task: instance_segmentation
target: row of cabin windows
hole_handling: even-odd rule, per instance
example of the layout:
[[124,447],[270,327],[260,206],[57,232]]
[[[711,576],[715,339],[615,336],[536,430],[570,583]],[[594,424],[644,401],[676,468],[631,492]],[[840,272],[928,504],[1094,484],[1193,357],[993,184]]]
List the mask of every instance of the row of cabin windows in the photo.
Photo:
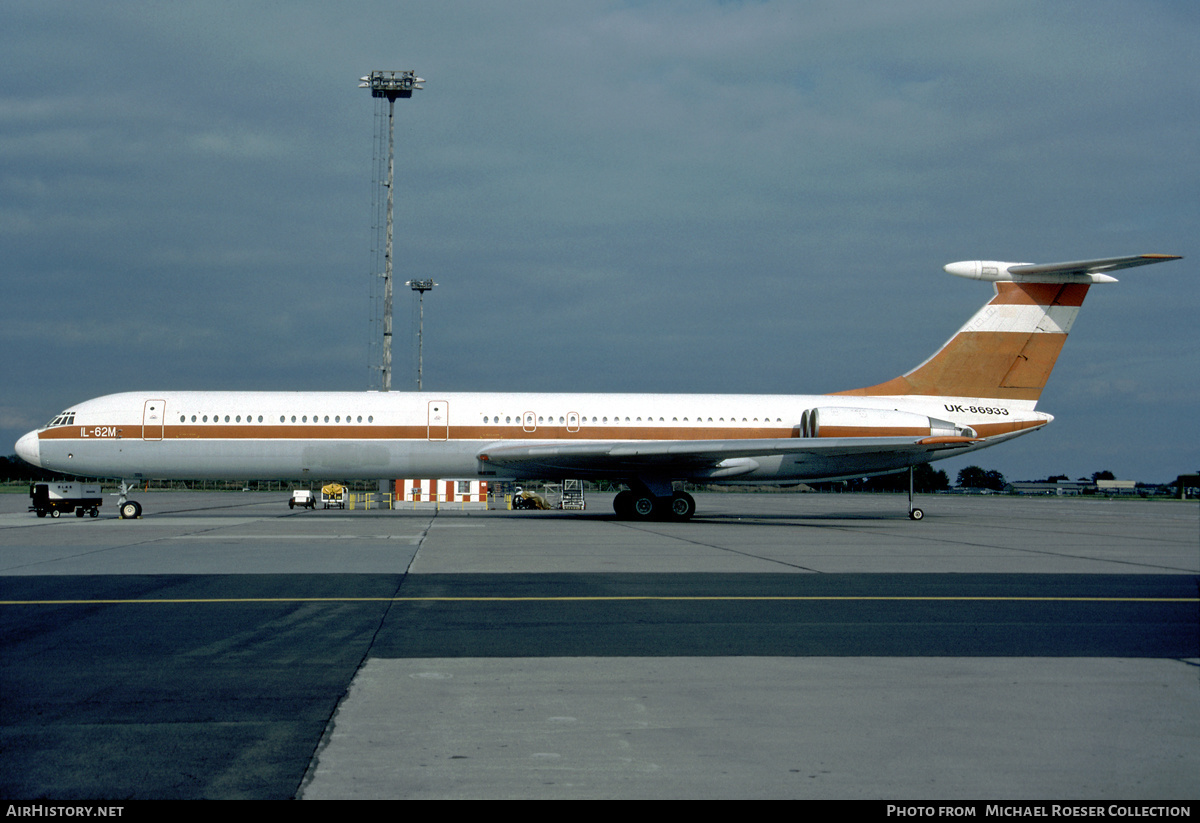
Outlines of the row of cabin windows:
[[[321,416],[313,414],[311,422],[338,423],[344,422],[342,416],[336,415],[332,418],[328,415]],[[243,422],[243,415],[231,416],[227,414],[223,418],[223,422],[227,423],[234,422],[239,423]],[[209,415],[200,415],[192,414],[189,422],[209,422]],[[299,418],[295,415],[290,415],[290,422],[294,423],[299,422],[305,423],[309,422],[309,416],[302,414]],[[245,415],[245,423],[251,423],[256,422],[261,423],[265,421],[263,415],[258,415],[256,419],[251,415]],[[351,415],[345,415],[344,423],[362,423],[364,418],[360,415],[353,419]],[[221,415],[212,415],[212,422],[222,422]],[[179,422],[184,423],[188,422],[188,415],[180,415]],[[279,419],[280,423],[288,422],[288,415],[280,415]],[[367,416],[367,423],[373,423],[373,416]]]
[[[312,423],[343,423],[343,416],[312,415]],[[212,415],[212,422],[239,423],[243,422],[243,415],[232,416],[227,414],[222,417],[218,415]],[[49,426],[73,424],[74,415],[57,417]],[[264,422],[264,415],[245,415],[244,419],[245,423]],[[198,415],[194,414],[190,416],[190,422],[209,423],[209,415]],[[290,422],[309,423],[309,415],[290,415]],[[353,417],[346,414],[344,423],[362,423],[364,418],[360,415]],[[556,422],[553,417],[538,416],[537,423],[542,426],[548,422],[552,425]],[[500,414],[493,417],[484,416],[483,420],[484,424],[500,422]],[[610,421],[607,416],[599,418],[593,416],[589,422],[606,424]],[[505,424],[522,423],[521,417],[515,419],[511,416],[504,416]],[[623,422],[643,422],[643,417],[632,418],[625,416]],[[695,423],[714,422],[713,418],[696,417]],[[760,418],[749,419],[744,417],[742,423],[758,423]],[[288,415],[280,415],[279,423],[289,422]],[[557,419],[558,424],[566,425],[566,418],[560,415]],[[189,422],[187,415],[180,415],[179,423]],[[611,422],[618,423],[622,422],[621,416],[614,416]],[[645,422],[655,422],[655,417],[645,417]],[[588,423],[587,416],[582,416],[579,423]],[[723,423],[727,420],[720,416],[715,422]],[[666,422],[665,417],[658,417],[656,422]],[[367,417],[367,423],[373,423],[373,415]],[[672,417],[671,422],[680,422],[679,417]],[[682,422],[687,423],[691,422],[688,417],[683,417]],[[763,418],[762,422],[771,423],[770,418]],[[731,417],[728,422],[738,422],[736,418]],[[781,423],[781,418],[776,418],[774,422]]]
[[[482,421],[486,424],[491,423],[499,424],[502,416],[498,415],[491,417],[485,415]],[[555,421],[553,415],[547,419],[539,415],[536,422],[540,425],[546,423],[553,425]],[[504,423],[509,424],[523,422],[521,417],[504,416]],[[593,416],[589,422],[594,423],[608,423],[610,419],[606,416],[601,418]],[[713,417],[696,417],[695,422],[714,422]],[[642,422],[642,417],[632,418],[625,416],[623,422]],[[746,423],[750,422],[759,423],[759,418],[755,417],[752,421],[744,417],[740,421]],[[566,424],[566,418],[560,415],[557,419],[558,424]],[[614,416],[611,422],[618,423],[623,421],[620,416]],[[587,416],[581,416],[579,420],[580,424],[588,423]],[[645,418],[645,422],[655,422],[655,417],[649,416]],[[666,422],[664,417],[658,417],[656,422]],[[671,422],[680,422],[679,417],[672,417]],[[683,417],[682,422],[686,423],[690,422],[689,417]],[[736,417],[731,417],[728,422],[738,422]],[[763,418],[762,422],[767,423],[773,422],[768,418]],[[716,422],[725,422],[726,418],[720,417]],[[781,423],[781,418],[776,418],[774,422]]]

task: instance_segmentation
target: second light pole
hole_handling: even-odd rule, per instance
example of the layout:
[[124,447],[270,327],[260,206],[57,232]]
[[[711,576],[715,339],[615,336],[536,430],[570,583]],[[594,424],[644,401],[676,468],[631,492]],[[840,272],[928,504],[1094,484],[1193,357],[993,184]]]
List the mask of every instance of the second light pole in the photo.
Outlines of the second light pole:
[[418,351],[417,382],[417,390],[422,391],[423,353],[423,294],[437,285],[431,278],[423,280],[414,280],[406,281],[406,284],[419,293]]

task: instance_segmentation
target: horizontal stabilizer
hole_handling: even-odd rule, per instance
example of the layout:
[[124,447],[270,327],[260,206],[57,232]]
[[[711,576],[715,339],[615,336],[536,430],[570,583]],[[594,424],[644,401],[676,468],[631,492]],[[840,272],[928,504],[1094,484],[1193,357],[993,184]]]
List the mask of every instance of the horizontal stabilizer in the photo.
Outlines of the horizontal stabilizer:
[[1015,263],[995,261],[962,261],[945,265],[945,271],[956,276],[994,282],[1057,283],[1096,283],[1117,282],[1107,272],[1172,260],[1182,259],[1178,256],[1161,254],[1144,254],[1131,256],[1045,264]]

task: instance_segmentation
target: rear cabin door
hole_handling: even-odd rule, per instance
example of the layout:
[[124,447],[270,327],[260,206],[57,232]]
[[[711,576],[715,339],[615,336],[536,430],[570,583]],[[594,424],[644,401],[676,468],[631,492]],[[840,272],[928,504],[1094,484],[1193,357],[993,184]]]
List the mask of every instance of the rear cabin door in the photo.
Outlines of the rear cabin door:
[[159,441],[163,439],[163,429],[165,417],[165,400],[145,400],[143,416],[142,439],[150,441]]

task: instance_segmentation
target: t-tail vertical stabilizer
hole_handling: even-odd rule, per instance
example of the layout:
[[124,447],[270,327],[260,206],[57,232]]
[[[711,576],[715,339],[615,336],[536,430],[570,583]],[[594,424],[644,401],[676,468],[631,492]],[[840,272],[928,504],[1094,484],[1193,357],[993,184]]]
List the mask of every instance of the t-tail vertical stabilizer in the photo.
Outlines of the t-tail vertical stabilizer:
[[835,393],[852,396],[918,396],[968,398],[986,398],[1019,402],[1032,410],[1039,398],[1091,284],[1117,282],[1107,272],[1180,258],[1172,255],[1150,254],[1050,264],[1011,263],[992,261],[962,261],[944,266],[948,274],[995,283],[995,296],[929,359],[908,373],[878,385]]

